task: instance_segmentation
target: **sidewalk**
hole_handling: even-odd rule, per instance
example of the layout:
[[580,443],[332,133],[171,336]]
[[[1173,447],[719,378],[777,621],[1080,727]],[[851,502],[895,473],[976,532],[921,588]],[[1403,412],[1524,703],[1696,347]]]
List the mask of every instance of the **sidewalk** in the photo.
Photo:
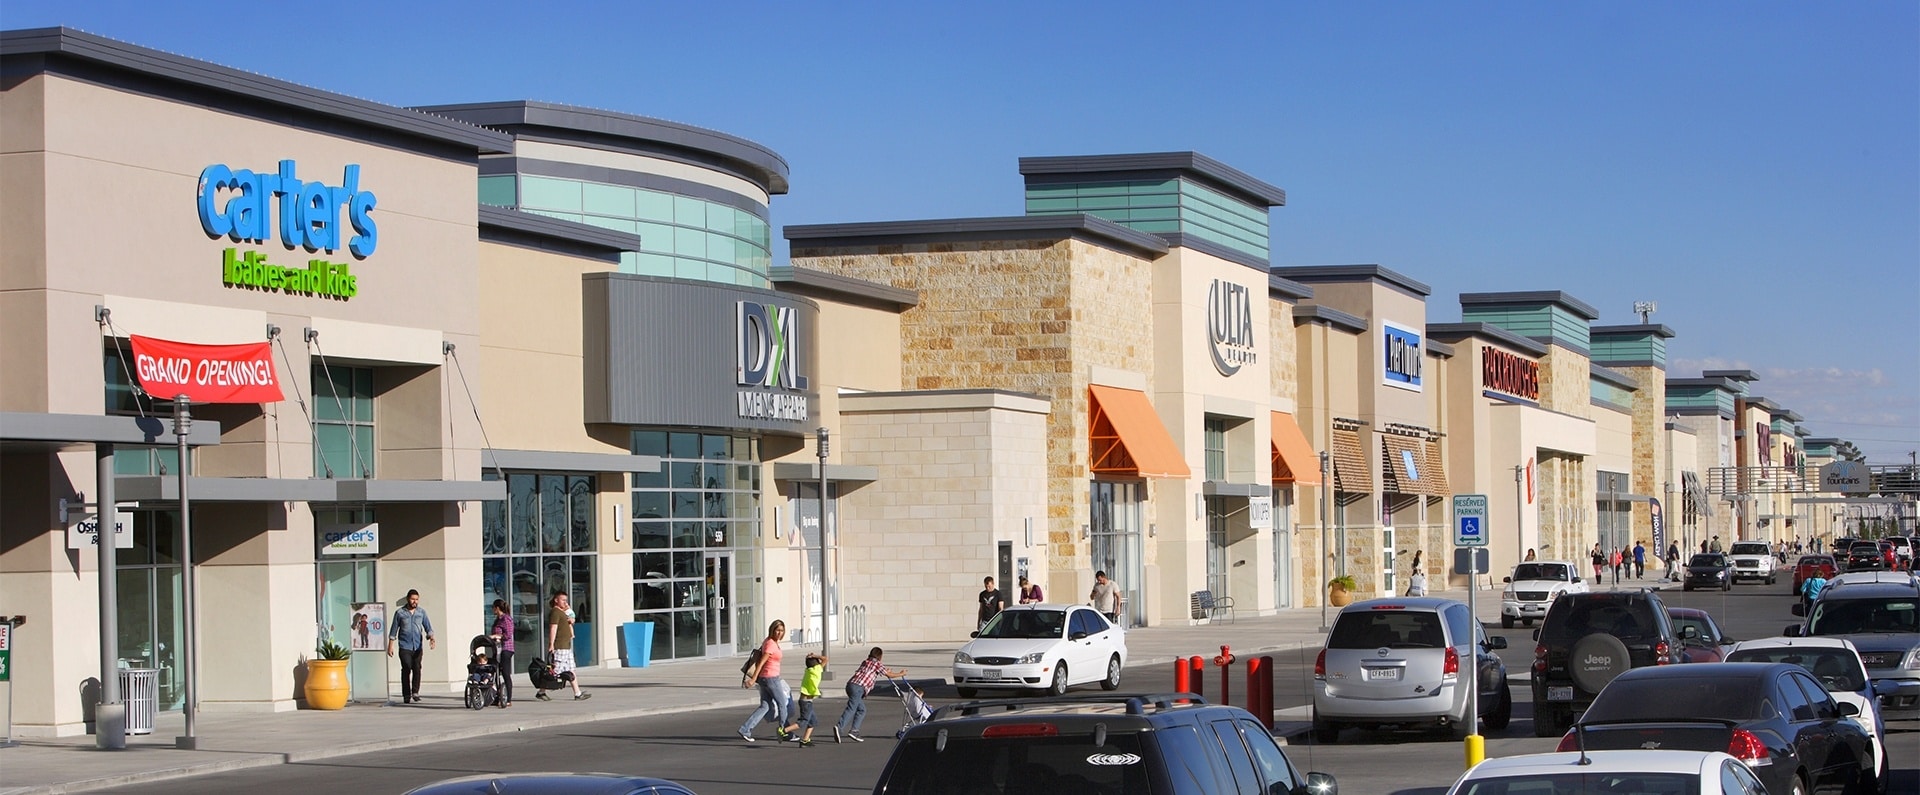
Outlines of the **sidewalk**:
[[[580,703],[559,695],[552,703],[535,701],[522,673],[515,685],[520,698],[511,709],[490,708],[481,713],[465,708],[458,692],[427,695],[420,706],[353,704],[343,710],[270,713],[201,713],[195,721],[199,750],[175,750],[174,739],[185,731],[180,713],[161,714],[153,734],[129,737],[126,751],[106,752],[95,749],[93,736],[21,740],[18,747],[0,748],[0,794],[81,792],[139,782],[338,757],[536,728],[718,708],[750,709],[758,697],[739,687],[738,660],[720,659],[663,664],[644,668],[586,669],[581,679],[594,698]],[[1199,626],[1137,628],[1128,633],[1129,667],[1163,666],[1180,657],[1217,655],[1220,645],[1229,645],[1240,656],[1318,646],[1323,642],[1321,609],[1305,608]],[[958,639],[949,643],[886,644],[888,665],[909,670],[910,678],[946,680]],[[1476,593],[1476,615],[1498,626],[1499,590]],[[860,649],[848,649],[836,655],[835,676],[844,676]],[[1622,588],[1661,587],[1652,577],[1622,583]],[[1466,601],[1465,589],[1431,594]],[[1291,722],[1293,709],[1278,714]]]

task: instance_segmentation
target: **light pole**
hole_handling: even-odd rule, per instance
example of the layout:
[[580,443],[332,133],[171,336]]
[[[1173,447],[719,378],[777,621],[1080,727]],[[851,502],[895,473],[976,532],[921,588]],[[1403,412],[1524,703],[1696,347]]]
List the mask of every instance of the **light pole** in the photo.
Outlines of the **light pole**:
[[1524,558],[1524,538],[1523,515],[1524,485],[1523,481],[1524,473],[1524,465],[1514,465],[1515,483],[1515,500],[1516,512],[1514,520],[1516,531],[1516,555]]
[[[1324,577],[1330,544],[1329,539],[1329,501],[1332,478],[1329,452],[1321,451],[1319,455],[1321,478],[1321,492],[1320,507],[1321,521],[1320,570]],[[1330,632],[1331,627],[1328,618],[1328,600],[1327,585],[1322,585],[1322,617],[1321,632]]]
[[821,610],[822,614],[821,649],[820,653],[823,659],[829,659],[831,608],[829,601],[830,587],[830,565],[828,535],[828,480],[826,467],[829,450],[829,430],[823,426],[816,430],[819,484],[819,531],[821,562]]
[[190,397],[180,393],[174,400],[174,429],[176,436],[178,464],[177,471],[181,534],[181,558],[183,573],[184,638],[182,659],[184,735],[176,737],[176,749],[196,750],[195,720],[197,709],[197,637],[196,580],[191,540],[192,536],[188,485],[189,453],[187,439],[191,428]]

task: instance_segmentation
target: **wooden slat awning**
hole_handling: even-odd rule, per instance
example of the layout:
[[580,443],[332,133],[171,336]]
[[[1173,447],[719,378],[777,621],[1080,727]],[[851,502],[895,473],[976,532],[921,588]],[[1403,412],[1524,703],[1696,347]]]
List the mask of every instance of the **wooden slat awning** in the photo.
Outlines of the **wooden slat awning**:
[[1429,438],[1422,443],[1424,454],[1424,466],[1422,474],[1427,483],[1429,496],[1442,497],[1451,496],[1452,492],[1438,438]]
[[1186,478],[1192,476],[1189,468],[1146,395],[1141,391],[1090,384],[1089,416],[1090,468],[1094,473],[1135,477]]
[[1333,469],[1336,490],[1355,493],[1369,493],[1374,490],[1366,444],[1357,428],[1345,428],[1335,427],[1331,432]]
[[1290,412],[1271,412],[1272,458],[1272,482],[1306,486],[1320,486],[1322,482],[1318,457],[1306,439],[1294,417]]
[[1381,434],[1383,491],[1405,495],[1424,495],[1430,493],[1424,478],[1426,474],[1423,467],[1424,450],[1420,446],[1420,440],[1413,437],[1394,434]]

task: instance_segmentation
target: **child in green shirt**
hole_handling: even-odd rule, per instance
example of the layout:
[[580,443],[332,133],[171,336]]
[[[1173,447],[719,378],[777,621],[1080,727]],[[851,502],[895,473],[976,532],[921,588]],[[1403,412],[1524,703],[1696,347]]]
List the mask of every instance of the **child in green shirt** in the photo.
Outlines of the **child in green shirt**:
[[817,722],[813,702],[820,697],[820,685],[827,657],[817,654],[808,654],[805,660],[805,668],[799,690],[800,698],[794,722],[782,728],[782,732],[791,740],[794,732],[802,727],[806,730],[798,737],[800,747],[806,748],[814,746],[811,737]]

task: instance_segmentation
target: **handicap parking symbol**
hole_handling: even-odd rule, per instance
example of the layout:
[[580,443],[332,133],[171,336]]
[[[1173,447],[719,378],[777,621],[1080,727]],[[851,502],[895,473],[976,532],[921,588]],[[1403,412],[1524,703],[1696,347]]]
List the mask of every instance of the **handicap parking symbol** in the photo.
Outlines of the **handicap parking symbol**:
[[1480,519],[1477,517],[1461,517],[1459,531],[1462,536],[1478,536],[1480,532]]

